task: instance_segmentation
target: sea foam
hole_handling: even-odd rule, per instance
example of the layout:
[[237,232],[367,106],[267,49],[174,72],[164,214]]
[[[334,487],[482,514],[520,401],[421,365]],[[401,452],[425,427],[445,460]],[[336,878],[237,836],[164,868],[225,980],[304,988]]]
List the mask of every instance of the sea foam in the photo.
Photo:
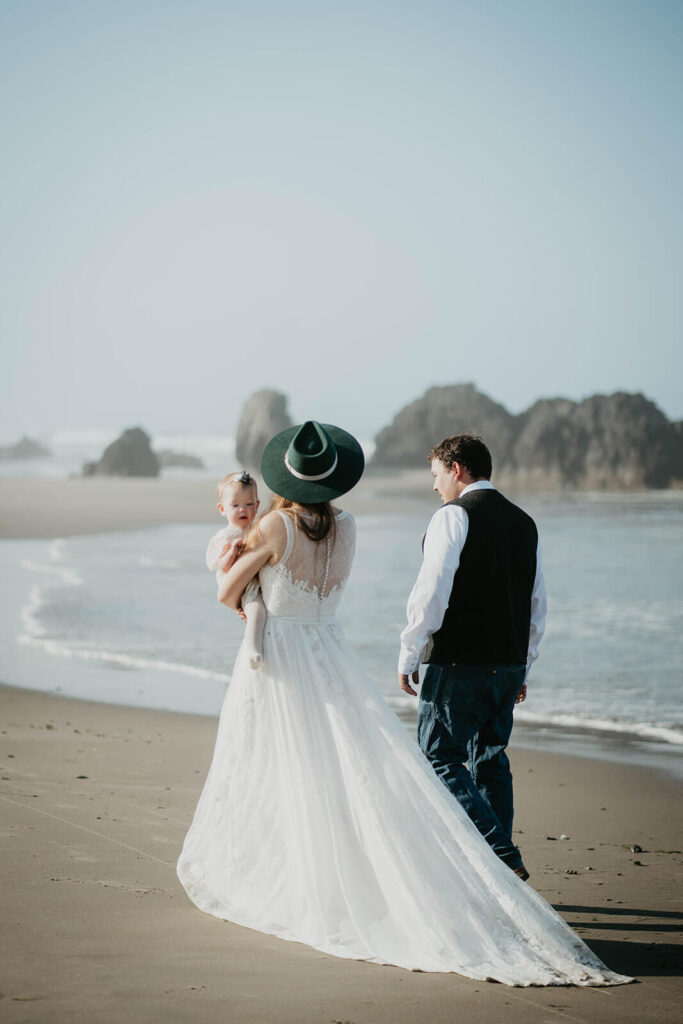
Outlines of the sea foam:
[[663,723],[636,722],[566,713],[550,714],[536,713],[518,707],[515,711],[515,717],[521,722],[535,725],[578,729],[611,733],[654,740],[675,745],[683,745],[683,731]]
[[[22,560],[22,567],[30,572],[49,575],[50,580],[31,586],[27,600],[21,610],[22,633],[17,636],[17,643],[23,646],[36,647],[53,656],[110,664],[129,669],[151,669],[229,683],[230,675],[196,666],[159,659],[151,659],[123,653],[70,646],[59,640],[46,635],[46,630],[40,620],[40,611],[46,605],[46,593],[55,586],[81,587],[85,584],[84,576],[68,565],[63,564],[66,541],[59,537],[51,543],[48,552],[50,563],[42,563],[29,560]],[[160,559],[149,559],[147,563],[157,568],[176,568],[176,563]]]

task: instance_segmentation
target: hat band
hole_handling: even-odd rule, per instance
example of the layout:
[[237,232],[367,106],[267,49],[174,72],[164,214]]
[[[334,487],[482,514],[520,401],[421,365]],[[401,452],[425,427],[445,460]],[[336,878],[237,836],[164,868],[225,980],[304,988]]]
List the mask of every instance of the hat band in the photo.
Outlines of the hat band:
[[334,461],[331,467],[323,473],[315,475],[307,475],[299,472],[292,467],[289,461],[287,453],[285,454],[284,461],[289,472],[298,479],[306,481],[318,481],[327,478],[333,473],[337,466],[338,462],[338,456],[335,451]]

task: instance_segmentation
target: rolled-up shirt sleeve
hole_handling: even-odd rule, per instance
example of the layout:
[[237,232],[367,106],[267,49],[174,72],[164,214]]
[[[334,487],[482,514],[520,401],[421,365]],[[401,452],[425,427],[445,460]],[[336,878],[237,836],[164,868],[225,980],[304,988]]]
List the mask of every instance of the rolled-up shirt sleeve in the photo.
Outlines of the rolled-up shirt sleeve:
[[526,677],[528,680],[529,670],[538,657],[538,650],[545,631],[547,611],[547,596],[542,561],[540,543],[537,549],[536,574],[531,599],[531,615]]
[[429,638],[441,627],[452,589],[454,577],[459,565],[460,555],[467,536],[468,518],[464,509],[456,505],[447,505],[437,510],[430,522],[425,536],[422,566],[407,602],[407,625],[401,635],[401,645],[398,669],[399,673],[409,675],[418,668],[422,651]]

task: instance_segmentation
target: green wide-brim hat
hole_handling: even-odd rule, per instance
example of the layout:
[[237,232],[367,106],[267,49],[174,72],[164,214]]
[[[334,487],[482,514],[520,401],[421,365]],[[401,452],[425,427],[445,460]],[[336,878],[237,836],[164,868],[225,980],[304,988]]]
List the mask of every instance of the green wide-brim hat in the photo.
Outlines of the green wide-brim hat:
[[308,421],[280,432],[268,442],[261,459],[261,474],[269,489],[284,498],[304,504],[320,503],[330,501],[351,490],[362,476],[365,461],[361,445],[351,434],[336,426],[315,421]]

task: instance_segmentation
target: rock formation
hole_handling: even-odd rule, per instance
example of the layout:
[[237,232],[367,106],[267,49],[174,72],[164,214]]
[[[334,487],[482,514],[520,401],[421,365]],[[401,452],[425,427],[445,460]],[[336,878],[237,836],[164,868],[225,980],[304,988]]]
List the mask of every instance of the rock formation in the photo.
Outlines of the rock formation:
[[378,433],[372,466],[397,467],[423,466],[429,449],[447,435],[470,430],[484,437],[492,452],[495,479],[504,486],[551,490],[578,488],[585,490],[615,490],[683,486],[683,424],[670,422],[654,403],[641,394],[594,395],[578,403],[562,398],[540,400],[516,417],[468,384],[430,388],[425,395],[399,412],[391,425]]
[[99,461],[85,464],[83,468],[83,475],[87,476],[98,475],[148,477],[158,477],[160,470],[159,459],[151,448],[149,435],[142,428],[132,428],[124,431],[119,438],[106,447]]
[[178,467],[196,469],[204,469],[205,465],[203,461],[200,457],[194,455],[173,451],[168,449],[164,449],[156,454],[162,469],[169,467]]
[[238,425],[236,439],[236,456],[239,465],[251,470],[259,471],[262,453],[267,443],[276,433],[293,425],[287,409],[287,399],[284,394],[273,390],[260,390],[251,395],[243,408]]
[[473,384],[455,384],[457,385],[432,387],[420,398],[403,408],[395,417],[391,425],[380,431],[376,437],[376,447],[371,464],[379,466],[424,466],[427,454],[434,445],[450,434],[471,431],[486,438],[496,465],[509,457],[515,434],[515,417],[502,406],[477,390]]
[[0,459],[12,460],[42,458],[51,457],[52,453],[47,447],[32,439],[27,436],[23,436],[15,445],[0,446]]
[[520,427],[514,450],[514,469],[517,480],[525,486],[542,485],[543,481],[556,487],[575,487],[585,490],[613,490],[668,487],[683,480],[683,442],[676,428],[653,402],[642,395],[619,392],[612,395],[594,395],[578,403],[562,399],[539,401],[519,417]]

